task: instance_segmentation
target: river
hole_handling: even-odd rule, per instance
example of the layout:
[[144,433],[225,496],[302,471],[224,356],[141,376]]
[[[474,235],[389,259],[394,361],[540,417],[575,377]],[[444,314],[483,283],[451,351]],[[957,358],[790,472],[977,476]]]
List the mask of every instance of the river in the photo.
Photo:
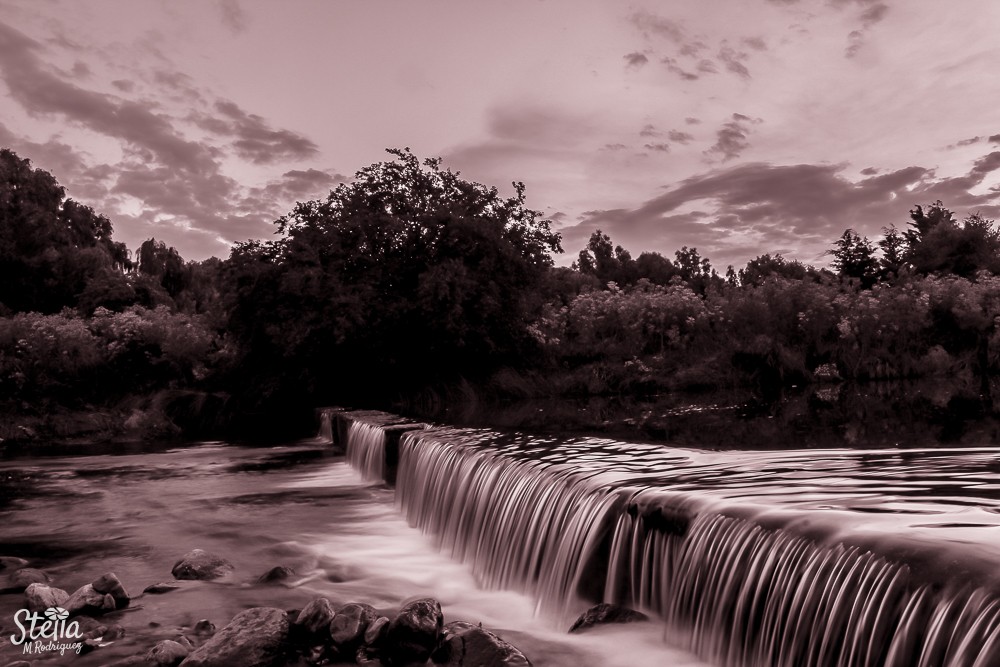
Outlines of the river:
[[[239,611],[255,605],[299,608],[318,595],[336,602],[363,601],[389,613],[412,597],[431,596],[441,600],[446,619],[481,622],[523,650],[539,666],[587,667],[605,665],[667,664],[685,667],[705,664],[685,652],[665,645],[660,627],[649,624],[600,628],[588,634],[568,635],[562,619],[535,613],[536,601],[523,594],[482,588],[470,568],[440,552],[431,537],[408,525],[395,505],[392,490],[378,481],[366,481],[320,439],[264,449],[211,442],[143,453],[109,454],[106,445],[93,455],[21,457],[0,462],[0,555],[24,557],[53,576],[53,584],[71,592],[107,571],[115,572],[135,599],[129,609],[111,616],[127,630],[126,637],[85,656],[31,655],[32,664],[96,666],[148,649],[158,640],[174,638],[205,617],[220,628]],[[226,582],[181,582],[181,589],[161,595],[138,595],[147,585],[172,580],[170,569],[178,558],[194,547],[222,554],[236,565],[235,575]],[[14,631],[13,614],[23,605],[20,593],[0,595],[0,665],[23,657],[9,640]],[[297,574],[281,584],[256,584],[257,577],[278,564],[293,568]]]

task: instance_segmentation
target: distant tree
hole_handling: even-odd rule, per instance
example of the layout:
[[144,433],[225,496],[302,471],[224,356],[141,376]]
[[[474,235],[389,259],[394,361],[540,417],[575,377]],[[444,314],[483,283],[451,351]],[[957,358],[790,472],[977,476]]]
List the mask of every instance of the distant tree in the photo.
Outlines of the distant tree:
[[835,248],[831,251],[834,258],[833,266],[842,277],[857,279],[864,287],[869,287],[874,283],[879,262],[875,256],[875,249],[867,238],[859,236],[853,229],[847,229],[835,244]]
[[906,263],[905,257],[907,248],[906,236],[893,225],[882,228],[882,237],[877,243],[881,253],[879,261],[879,275],[884,280],[890,280],[897,276]]
[[945,209],[940,201],[928,207],[927,213],[918,205],[911,213],[911,228],[907,233],[908,246],[904,258],[918,274],[942,273],[969,278],[984,270],[993,273],[1000,271],[1000,235],[993,222],[976,213],[967,216],[961,224],[956,221],[951,211]]
[[621,285],[633,284],[638,278],[638,270],[635,262],[628,251],[621,246],[613,246],[610,237],[600,230],[596,230],[591,236],[586,247],[580,251],[576,265],[577,269],[583,274],[594,276],[605,286],[611,282]]
[[678,269],[671,261],[659,253],[655,252],[642,252],[636,260],[636,268],[639,279],[645,279],[654,284],[661,285],[668,285],[673,277],[678,275]]
[[797,261],[788,261],[781,255],[764,254],[749,261],[745,267],[739,271],[738,276],[740,285],[760,285],[767,279],[771,277],[782,277],[794,280],[801,280],[805,278],[808,271],[806,266]]
[[176,249],[172,247],[167,247],[165,243],[151,238],[142,243],[137,253],[138,267],[138,273],[155,279],[172,298],[176,297],[191,284],[191,272],[186,266],[184,261]]
[[701,295],[705,295],[710,285],[721,285],[723,281],[713,269],[709,260],[700,256],[697,248],[689,248],[685,246],[675,252],[675,264],[679,277],[697,293]]

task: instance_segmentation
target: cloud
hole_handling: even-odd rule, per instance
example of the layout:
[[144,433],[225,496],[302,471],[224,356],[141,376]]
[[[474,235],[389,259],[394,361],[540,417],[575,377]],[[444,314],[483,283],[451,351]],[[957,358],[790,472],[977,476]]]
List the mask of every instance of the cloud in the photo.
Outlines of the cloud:
[[639,68],[648,63],[649,59],[646,55],[640,52],[632,52],[623,57],[626,61],[626,68]]
[[238,156],[257,164],[270,164],[291,160],[299,160],[311,157],[318,153],[318,146],[306,137],[288,130],[275,130],[260,116],[247,113],[232,101],[218,100],[214,106],[216,114],[193,113],[190,120],[206,131],[218,135],[232,137],[231,147]]
[[745,79],[750,79],[750,72],[744,63],[748,57],[747,52],[738,51],[727,45],[723,45],[718,52],[718,58],[725,66],[727,70],[736,74]]
[[741,40],[743,44],[757,51],[766,51],[768,48],[767,41],[762,37],[756,36],[754,37],[746,37]]
[[701,124],[702,121],[700,119],[692,117],[686,117],[685,119],[685,123],[689,125],[694,125]]
[[643,146],[647,149],[658,152],[669,152],[670,148],[669,144],[665,143],[648,143]]
[[868,167],[861,170],[860,173],[863,175],[871,176],[876,174],[881,171],[877,168],[872,167]]
[[665,38],[676,43],[683,44],[686,37],[686,31],[680,23],[670,20],[647,11],[643,10],[630,15],[630,20],[647,38],[655,36]]
[[715,144],[704,153],[710,157],[720,156],[723,162],[739,157],[750,145],[748,138],[751,130],[751,125],[760,123],[762,119],[754,119],[738,113],[734,113],[729,121],[724,124],[716,133],[717,139]]
[[662,132],[656,129],[654,125],[650,124],[646,124],[639,133],[639,137],[655,137],[662,136]]
[[247,19],[245,14],[239,4],[238,0],[220,0],[219,7],[223,24],[236,34],[242,33],[247,28]]
[[996,134],[988,137],[988,141],[991,143],[1000,143],[1000,134]]
[[689,133],[677,130],[670,130],[668,134],[669,139],[677,143],[686,144],[690,143],[695,138]]
[[577,224],[563,229],[564,246],[571,255],[575,247],[582,247],[594,229],[601,228],[616,242],[636,253],[647,250],[669,253],[683,245],[695,246],[719,265],[743,263],[755,255],[780,248],[807,261],[823,261],[822,255],[848,226],[861,233],[875,238],[881,228],[895,221],[905,222],[911,206],[940,199],[956,212],[979,211],[988,218],[1000,215],[1000,192],[974,194],[970,190],[983,183],[988,175],[1000,169],[1000,150],[978,158],[966,175],[937,179],[933,170],[915,165],[878,175],[872,167],[861,172],[865,177],[853,181],[844,175],[845,165],[838,165],[749,163],[692,176],[635,208],[585,212]]
[[[319,191],[343,180],[335,171],[293,170],[259,188],[247,188],[222,172],[222,160],[229,154],[260,165],[314,156],[319,148],[310,140],[292,131],[272,128],[264,118],[244,111],[237,105],[198,88],[187,74],[169,69],[169,61],[161,60],[160,70],[136,74],[136,79],[150,83],[157,97],[139,102],[83,87],[79,76],[46,65],[53,60],[45,45],[0,22],[0,78],[6,86],[9,99],[20,105],[27,114],[83,128],[117,142],[123,156],[114,164],[94,163],[92,156],[73,149],[56,136],[42,142],[32,141],[0,125],[0,140],[55,175],[71,195],[112,218],[116,228],[116,238],[134,246],[153,235],[201,258],[208,252],[224,254],[232,240],[268,235],[272,222],[297,197]],[[131,80],[119,79],[111,84],[121,94],[132,94],[138,86]],[[166,110],[171,100],[186,111],[185,117],[171,116]]]

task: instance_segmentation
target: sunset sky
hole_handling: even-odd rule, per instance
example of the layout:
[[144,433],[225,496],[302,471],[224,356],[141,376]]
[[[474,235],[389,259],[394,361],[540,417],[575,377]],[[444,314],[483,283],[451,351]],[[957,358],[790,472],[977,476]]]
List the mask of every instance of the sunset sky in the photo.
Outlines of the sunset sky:
[[904,226],[911,206],[941,199],[961,217],[973,212],[1000,218],[1000,4],[994,0],[706,0],[647,2],[567,0],[356,2],[343,1],[4,0],[0,17],[0,143],[54,174],[72,196],[112,218],[116,238],[133,248],[151,236],[176,247],[186,259],[227,256],[232,241],[271,237],[274,220],[299,200],[317,199],[365,165],[387,158],[384,148],[409,146],[420,157],[438,156],[464,176],[511,192],[510,181],[524,181],[529,201],[563,232],[566,265],[599,227],[635,255],[646,249],[671,255],[682,246],[695,246],[721,270],[768,251],[817,265],[845,227],[876,238],[884,225]]

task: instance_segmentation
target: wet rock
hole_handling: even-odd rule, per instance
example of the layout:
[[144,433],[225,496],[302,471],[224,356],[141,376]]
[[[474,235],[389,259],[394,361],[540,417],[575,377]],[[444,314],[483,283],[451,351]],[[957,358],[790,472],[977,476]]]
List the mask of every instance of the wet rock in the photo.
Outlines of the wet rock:
[[185,648],[190,652],[194,650],[195,646],[188,637],[183,635],[179,635],[174,641],[175,641],[179,644]]
[[45,584],[39,583],[34,583],[25,588],[25,605],[28,610],[32,612],[42,612],[51,607],[65,607],[70,597],[69,593],[62,589],[51,587]]
[[193,631],[196,636],[202,636],[211,635],[216,632],[216,627],[212,622],[207,619],[201,619],[193,626]]
[[159,642],[144,655],[145,659],[148,664],[158,667],[175,667],[181,663],[189,654],[190,650],[178,642],[171,640],[164,640]]
[[572,633],[581,631],[599,624],[618,623],[627,623],[648,620],[648,616],[640,612],[618,605],[602,603],[592,607],[583,613],[574,623],[568,631]]
[[46,584],[50,582],[50,577],[44,572],[38,569],[22,567],[9,574],[6,578],[0,579],[0,592],[10,593],[11,592],[22,592],[30,585],[34,583],[39,583]]
[[130,602],[130,596],[121,582],[114,573],[108,572],[97,579],[91,584],[96,592],[112,596],[116,609],[123,609],[129,606]]
[[376,647],[380,646],[384,640],[391,620],[383,616],[381,616],[370,623],[364,634],[364,644],[369,646]]
[[288,649],[287,643],[289,624],[284,611],[274,608],[259,607],[247,610],[239,614],[226,626],[203,645],[190,654],[181,664],[185,667],[275,667],[283,662]]
[[28,561],[22,558],[5,556],[0,556],[0,571],[12,571],[21,569],[28,565]]
[[256,583],[260,584],[275,583],[283,581],[296,574],[292,568],[284,566],[276,566],[258,578]]
[[122,638],[126,635],[126,630],[121,624],[110,625],[102,636],[103,641],[107,642],[111,641],[115,641]]
[[92,584],[87,584],[73,593],[63,606],[71,615],[84,614],[101,614],[116,609],[114,598],[110,595],[100,593],[95,590]]
[[382,667],[382,663],[378,658],[377,653],[367,646],[362,646],[357,649],[354,662],[362,667]]
[[447,667],[531,667],[531,663],[518,649],[495,634],[479,626],[463,622],[454,622],[445,626],[445,639],[432,657],[433,663]]
[[130,656],[109,664],[108,667],[149,667],[149,664],[144,656]]
[[329,626],[330,635],[333,645],[341,654],[348,655],[354,652],[361,643],[369,624],[377,618],[377,613],[372,606],[360,603],[348,603],[337,610]]
[[101,624],[99,624],[83,634],[82,637],[85,639],[102,639],[104,635],[108,630],[108,626]]
[[144,594],[163,594],[181,588],[179,584],[171,582],[160,582],[146,587],[142,592]]
[[314,637],[322,633],[328,633],[332,621],[336,613],[328,599],[321,596],[309,602],[299,613],[294,622],[295,626],[299,627],[309,636]]
[[24,661],[17,661],[9,664],[5,667],[31,667],[31,663]]
[[218,555],[210,553],[200,549],[194,549],[183,556],[172,568],[172,574],[176,579],[185,580],[212,580],[225,576],[234,570],[232,563]]
[[386,634],[383,656],[386,662],[391,665],[404,665],[410,662],[423,662],[430,656],[438,644],[443,626],[443,616],[439,602],[433,599],[425,598],[405,604],[395,619],[391,621]]

